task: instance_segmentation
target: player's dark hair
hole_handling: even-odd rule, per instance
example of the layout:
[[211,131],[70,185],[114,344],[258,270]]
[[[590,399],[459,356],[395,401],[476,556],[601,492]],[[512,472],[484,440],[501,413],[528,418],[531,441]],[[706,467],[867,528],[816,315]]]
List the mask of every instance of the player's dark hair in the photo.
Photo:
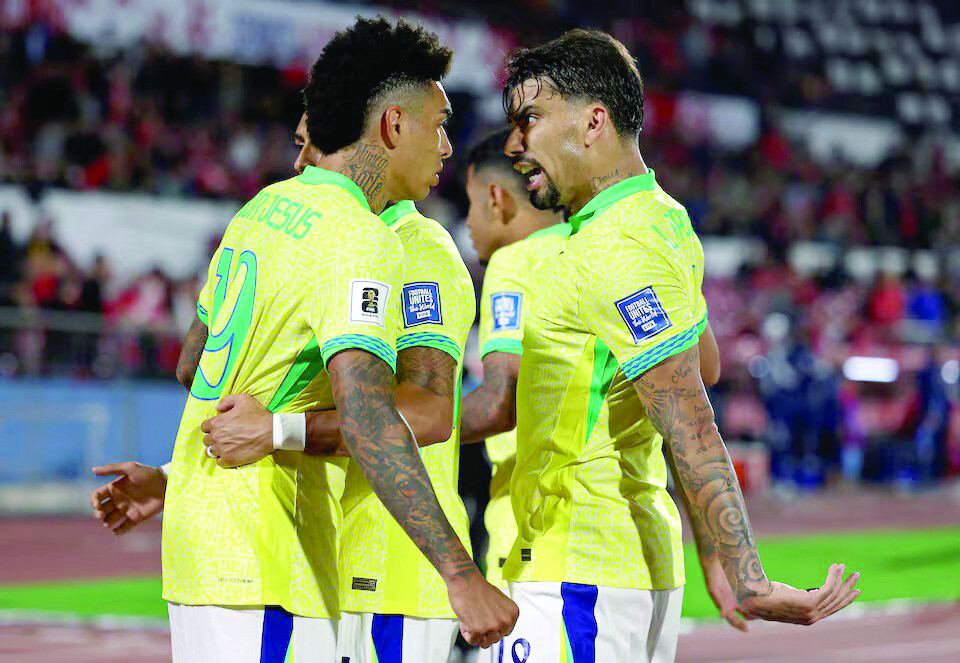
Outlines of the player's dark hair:
[[525,190],[526,184],[526,178],[514,169],[512,159],[506,156],[504,152],[504,147],[510,132],[509,127],[495,131],[483,137],[470,148],[467,153],[467,165],[472,166],[476,172],[488,169],[497,171],[516,184],[521,190]]
[[507,61],[507,79],[503,93],[503,102],[507,115],[511,116],[511,99],[513,92],[527,80],[535,80],[539,86],[547,85],[553,88],[565,99],[599,101],[609,110],[615,128],[621,137],[637,137],[641,130],[643,115],[643,84],[636,62],[623,44],[605,32],[589,29],[573,29],[555,39],[533,48],[516,50]]
[[323,154],[331,154],[356,142],[363,133],[369,114],[381,100],[403,88],[421,85],[425,91],[432,81],[440,81],[448,72],[452,58],[452,50],[441,43],[435,34],[400,20],[394,24],[379,16],[373,19],[358,18],[353,26],[334,35],[312,67],[309,81],[303,91],[308,130],[311,140]]

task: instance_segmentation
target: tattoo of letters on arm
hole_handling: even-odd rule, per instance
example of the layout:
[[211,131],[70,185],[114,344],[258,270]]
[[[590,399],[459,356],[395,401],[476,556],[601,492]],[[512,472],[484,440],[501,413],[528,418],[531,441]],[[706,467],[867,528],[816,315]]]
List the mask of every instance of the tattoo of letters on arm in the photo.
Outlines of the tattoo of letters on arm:
[[332,357],[328,364],[336,406],[340,419],[340,432],[352,458],[357,462],[374,491],[391,514],[444,578],[461,577],[476,573],[476,568],[441,509],[420,457],[413,435],[398,413],[395,403],[393,381],[387,363],[363,350],[346,350]]
[[739,484],[714,419],[714,414],[700,376],[698,347],[694,347],[669,358],[634,380],[634,386],[654,427],[663,436],[667,453],[684,497],[695,532],[712,543],[739,601],[750,597],[769,593],[770,587],[762,567]]

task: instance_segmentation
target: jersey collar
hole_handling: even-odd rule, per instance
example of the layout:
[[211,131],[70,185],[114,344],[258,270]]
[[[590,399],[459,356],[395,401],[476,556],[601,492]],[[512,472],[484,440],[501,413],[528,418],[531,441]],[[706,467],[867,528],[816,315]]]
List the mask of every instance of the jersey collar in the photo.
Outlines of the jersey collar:
[[313,166],[308,165],[297,179],[303,183],[312,185],[325,184],[329,184],[343,188],[356,198],[366,210],[370,211],[370,206],[364,193],[357,184],[345,176],[336,172]]
[[653,190],[656,185],[654,170],[650,169],[647,173],[628,178],[602,191],[595,196],[576,214],[571,217],[569,221],[572,228],[572,234],[576,233],[585,225],[593,220],[609,207],[626,197],[639,192]]
[[381,220],[389,227],[404,216],[418,211],[413,201],[401,201],[390,206],[380,214]]
[[563,222],[560,222],[540,229],[527,236],[527,239],[551,235],[558,235],[569,236],[571,229],[570,224]]

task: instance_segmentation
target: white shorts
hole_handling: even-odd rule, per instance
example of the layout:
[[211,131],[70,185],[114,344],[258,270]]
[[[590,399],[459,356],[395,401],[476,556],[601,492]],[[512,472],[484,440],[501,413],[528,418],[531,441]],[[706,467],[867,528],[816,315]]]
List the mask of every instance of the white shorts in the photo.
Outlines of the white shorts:
[[460,628],[456,619],[430,619],[410,617],[401,615],[388,615],[342,612],[339,625],[336,663],[447,663]]
[[[168,609],[171,631],[173,663],[282,663],[286,660],[293,663],[331,663],[336,649],[336,622],[329,619],[294,616],[279,607],[248,607],[192,606],[169,603]],[[288,650],[292,650],[291,657],[287,660]]]
[[492,663],[553,663],[563,660],[573,663],[671,663],[675,657],[682,603],[682,587],[670,590],[643,590],[614,588],[573,583],[545,582],[511,582],[511,596],[519,607],[520,615],[512,634],[489,649],[486,660]]

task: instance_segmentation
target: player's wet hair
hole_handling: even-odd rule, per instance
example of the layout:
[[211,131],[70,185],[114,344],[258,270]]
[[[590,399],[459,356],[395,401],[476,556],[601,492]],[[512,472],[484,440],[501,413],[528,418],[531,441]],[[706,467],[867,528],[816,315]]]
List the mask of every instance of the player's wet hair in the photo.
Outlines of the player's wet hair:
[[467,153],[467,166],[473,166],[475,172],[489,169],[498,172],[518,186],[521,191],[525,190],[527,182],[526,178],[513,168],[513,160],[504,154],[504,147],[511,131],[508,127],[494,131],[483,137],[470,148]]
[[614,126],[620,136],[636,138],[641,131],[643,115],[643,84],[636,62],[623,44],[605,32],[589,29],[573,29],[555,39],[533,48],[516,50],[507,61],[507,79],[503,93],[503,101],[508,117],[512,117],[512,93],[528,80],[537,81],[538,91],[546,85],[568,100],[600,101],[609,110]]
[[362,135],[371,112],[392,96],[413,89],[428,90],[431,82],[441,80],[448,72],[452,59],[452,50],[441,43],[436,34],[401,20],[393,23],[380,16],[373,19],[358,18],[353,26],[334,35],[312,67],[309,81],[303,91],[308,131],[312,141],[323,154],[331,154],[356,142]]

